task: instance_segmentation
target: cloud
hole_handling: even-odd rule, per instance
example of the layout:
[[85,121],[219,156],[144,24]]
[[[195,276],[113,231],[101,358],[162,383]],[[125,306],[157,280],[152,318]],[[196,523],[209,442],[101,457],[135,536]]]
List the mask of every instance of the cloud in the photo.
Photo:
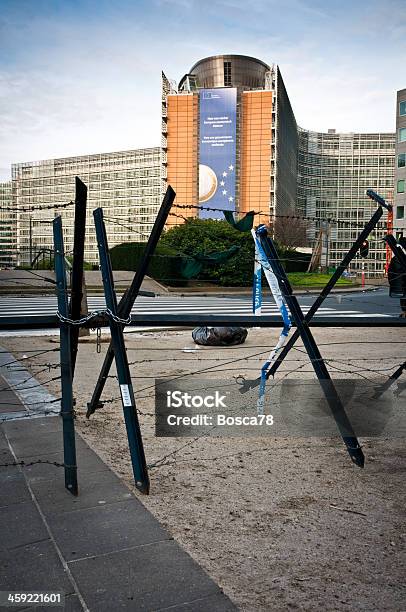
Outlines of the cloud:
[[96,3],[82,0],[73,3],[39,0],[35,2],[6,3],[0,21],[0,167],[7,167],[11,162],[160,145],[160,70],[177,81],[198,60],[206,56],[230,52],[254,56],[266,62],[279,64],[297,120],[305,128],[322,131],[331,126],[344,131],[392,131],[394,127],[394,89],[405,87],[400,58],[405,56],[406,13],[403,0],[371,0],[368,4],[334,0],[329,3],[313,0],[259,0],[249,3],[244,0],[225,0],[209,3],[192,0],[155,0],[151,3],[122,1],[119,5],[105,0]]

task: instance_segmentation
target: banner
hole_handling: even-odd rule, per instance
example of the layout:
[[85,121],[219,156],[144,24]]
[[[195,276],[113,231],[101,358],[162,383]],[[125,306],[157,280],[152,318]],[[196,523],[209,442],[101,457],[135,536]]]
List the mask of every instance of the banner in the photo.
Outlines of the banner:
[[[217,208],[235,211],[235,175],[236,153],[236,110],[237,92],[236,88],[200,89],[199,96],[200,109],[199,120],[200,131],[199,150],[199,204],[209,208]],[[200,218],[222,218],[221,212],[203,210],[199,213]]]

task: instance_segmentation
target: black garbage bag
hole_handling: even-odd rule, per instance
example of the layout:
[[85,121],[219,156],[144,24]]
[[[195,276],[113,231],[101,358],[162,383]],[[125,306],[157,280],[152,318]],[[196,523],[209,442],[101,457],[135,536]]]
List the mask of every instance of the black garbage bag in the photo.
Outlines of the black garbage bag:
[[247,329],[240,327],[196,327],[192,333],[192,338],[196,344],[210,346],[235,345],[244,343],[248,333]]

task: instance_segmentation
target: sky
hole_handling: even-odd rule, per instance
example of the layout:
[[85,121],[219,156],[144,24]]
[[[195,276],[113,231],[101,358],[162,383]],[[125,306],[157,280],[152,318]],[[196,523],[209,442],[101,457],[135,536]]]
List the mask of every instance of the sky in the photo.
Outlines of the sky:
[[323,132],[330,128],[345,132],[392,132],[395,128],[395,91],[406,87],[406,0],[50,0],[0,0],[0,181],[9,179],[11,163],[154,146],[160,145],[160,93],[161,71],[178,82],[197,60],[212,55],[230,53],[254,56],[269,64],[279,64],[298,124],[307,129]]

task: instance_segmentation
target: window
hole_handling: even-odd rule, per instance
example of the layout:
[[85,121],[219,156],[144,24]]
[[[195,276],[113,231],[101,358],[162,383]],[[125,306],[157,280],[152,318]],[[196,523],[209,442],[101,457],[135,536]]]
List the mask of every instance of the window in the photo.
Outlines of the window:
[[397,166],[398,168],[405,167],[406,165],[406,153],[401,153],[399,154],[398,155]]
[[231,62],[225,60],[224,65],[224,86],[226,87],[230,87],[232,86],[231,69]]
[[396,219],[404,219],[404,206],[397,206],[396,209]]
[[406,114],[406,100],[399,102],[399,115],[401,116],[405,116]]
[[398,138],[399,142],[406,142],[406,128],[400,128],[398,131]]
[[397,193],[404,193],[405,191],[405,180],[403,179],[397,181]]

